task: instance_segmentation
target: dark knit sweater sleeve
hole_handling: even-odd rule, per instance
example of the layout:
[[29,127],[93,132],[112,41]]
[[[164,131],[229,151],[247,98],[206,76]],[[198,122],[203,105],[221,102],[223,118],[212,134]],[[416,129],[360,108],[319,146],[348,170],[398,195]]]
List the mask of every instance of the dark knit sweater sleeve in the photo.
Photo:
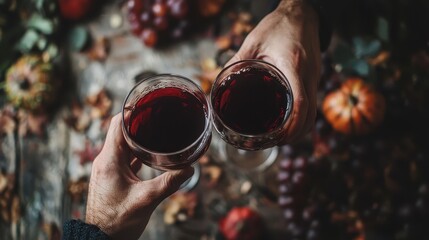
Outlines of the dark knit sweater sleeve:
[[108,240],[110,239],[108,235],[107,235],[96,226],[94,225],[87,224],[79,220],[69,220],[64,224],[63,229],[63,240]]

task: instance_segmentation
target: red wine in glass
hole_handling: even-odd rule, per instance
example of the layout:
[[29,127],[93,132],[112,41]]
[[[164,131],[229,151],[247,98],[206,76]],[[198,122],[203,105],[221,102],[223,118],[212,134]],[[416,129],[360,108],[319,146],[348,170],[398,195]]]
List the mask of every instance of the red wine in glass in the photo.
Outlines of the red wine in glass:
[[205,126],[205,118],[204,105],[194,96],[190,93],[175,87],[168,87],[155,90],[142,97],[136,104],[134,109],[131,114],[130,118],[129,133],[131,138],[140,145],[150,150],[158,152],[176,152],[190,145],[203,133]]
[[288,90],[275,75],[270,74],[267,70],[258,68],[247,68],[245,70],[230,74],[216,92],[214,98],[214,110],[226,125],[238,132],[249,135],[253,135],[262,134],[273,131],[281,125],[285,116],[288,106]]
[[201,157],[209,147],[211,136],[210,110],[204,94],[200,88],[190,80],[179,76],[169,75],[156,75],[137,84],[126,99],[124,106],[124,120],[123,131],[128,144],[136,157],[148,165],[161,170],[179,169],[190,165]]
[[234,63],[223,70],[218,76],[213,86],[211,93],[211,103],[214,113],[214,124],[221,137],[227,142],[236,147],[247,150],[257,150],[269,148],[278,144],[284,136],[286,130],[289,117],[293,104],[291,88],[285,76],[274,66],[268,63],[258,60],[245,60]]

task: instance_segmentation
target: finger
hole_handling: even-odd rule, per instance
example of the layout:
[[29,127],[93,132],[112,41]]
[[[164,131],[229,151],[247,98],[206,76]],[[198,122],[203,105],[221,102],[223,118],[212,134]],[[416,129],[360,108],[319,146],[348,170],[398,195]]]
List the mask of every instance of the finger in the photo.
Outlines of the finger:
[[121,114],[116,114],[112,119],[108,131],[104,145],[99,155],[106,156],[101,158],[105,161],[109,161],[109,162],[124,165],[128,165],[133,158],[133,156],[127,144],[123,134],[122,127],[122,120]]
[[307,94],[309,104],[306,121],[303,133],[303,135],[308,133],[313,128],[315,121],[317,113],[317,98],[318,84],[320,79],[321,63],[320,46],[319,48],[318,40],[312,45],[313,47],[309,50],[308,54],[313,61],[307,61],[306,69],[312,69],[312,71],[305,71],[305,80],[309,80],[303,83]]
[[194,171],[193,167],[188,167],[182,170],[168,171],[150,180],[139,182],[141,192],[144,196],[143,197],[151,196],[152,199],[158,204],[166,198],[178,190],[183,183],[193,175]]
[[273,59],[277,59],[274,64],[284,73],[290,84],[293,96],[293,107],[292,112],[290,118],[290,123],[288,124],[284,139],[283,138],[282,144],[290,143],[301,134],[306,123],[307,114],[309,105],[308,100],[303,82],[301,70],[301,56],[298,50],[295,54],[295,59],[275,58]]

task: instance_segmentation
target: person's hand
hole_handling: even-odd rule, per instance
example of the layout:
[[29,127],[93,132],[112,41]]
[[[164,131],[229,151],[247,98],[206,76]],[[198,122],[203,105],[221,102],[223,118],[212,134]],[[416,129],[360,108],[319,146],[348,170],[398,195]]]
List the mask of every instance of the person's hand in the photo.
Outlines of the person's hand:
[[264,18],[246,38],[240,49],[236,54],[226,65],[227,66],[237,61],[247,59],[261,59],[274,65],[285,74],[290,83],[294,99],[293,111],[291,117],[291,121],[284,138],[282,144],[296,141],[310,131],[314,123],[316,115],[316,98],[318,82],[320,76],[321,60],[318,30],[318,19],[317,14],[311,6],[300,0],[283,0],[278,7],[278,8]]
[[193,175],[193,168],[191,167],[178,171],[168,171],[153,179],[145,181],[142,181],[134,174],[141,168],[141,162],[134,158],[128,147],[123,135],[121,127],[121,115],[119,114],[112,119],[103,149],[94,161],[89,185],[89,189],[86,213],[86,223],[96,225],[105,233],[113,239],[137,239],[143,232],[152,213],[161,201],[179,189],[180,185]]

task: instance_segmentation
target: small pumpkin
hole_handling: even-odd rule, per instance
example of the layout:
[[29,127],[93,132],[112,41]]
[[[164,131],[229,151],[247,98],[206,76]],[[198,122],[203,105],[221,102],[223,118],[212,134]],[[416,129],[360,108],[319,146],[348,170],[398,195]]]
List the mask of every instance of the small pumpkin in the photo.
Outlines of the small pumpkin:
[[384,97],[373,89],[360,78],[354,77],[347,79],[338,90],[332,92],[325,97],[322,107],[325,117],[335,130],[342,133],[352,135],[362,135],[367,134],[380,125],[383,120],[385,112],[385,102]]
[[250,240],[263,239],[263,223],[262,219],[258,213],[248,207],[234,207],[229,211],[225,217],[220,220],[219,225],[219,230],[225,238],[227,240]]
[[7,70],[6,79],[5,90],[9,100],[16,107],[25,109],[33,112],[40,110],[53,102],[55,93],[52,64],[43,60],[41,56],[37,55],[27,55],[22,57],[13,65]]

